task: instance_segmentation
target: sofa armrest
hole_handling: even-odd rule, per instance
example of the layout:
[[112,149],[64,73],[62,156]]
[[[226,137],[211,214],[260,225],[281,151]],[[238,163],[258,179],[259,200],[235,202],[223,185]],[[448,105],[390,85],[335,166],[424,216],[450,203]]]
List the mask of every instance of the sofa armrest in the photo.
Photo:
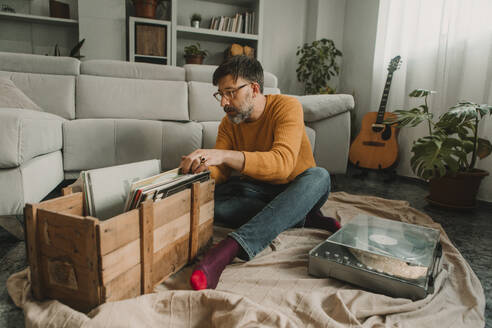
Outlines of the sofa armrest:
[[0,108],[0,169],[15,168],[37,156],[47,154],[62,149],[62,122],[66,120],[54,114],[34,110],[11,108]]
[[317,95],[295,96],[300,102],[303,105],[304,117],[305,122],[314,122],[335,116],[353,109],[355,104],[354,99],[351,95],[343,94],[332,94],[328,95]]
[[303,106],[304,118],[306,125],[315,131],[315,136],[314,155],[317,165],[326,168],[332,174],[344,174],[346,172],[350,142],[350,112],[354,107],[354,100],[351,95],[339,94],[334,95],[319,95],[295,96]]

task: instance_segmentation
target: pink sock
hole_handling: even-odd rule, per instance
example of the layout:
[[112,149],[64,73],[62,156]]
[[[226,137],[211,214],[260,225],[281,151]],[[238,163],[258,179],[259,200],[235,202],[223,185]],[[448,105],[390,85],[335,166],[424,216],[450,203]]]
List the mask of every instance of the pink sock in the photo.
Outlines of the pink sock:
[[335,232],[341,228],[340,223],[336,219],[329,217],[323,215],[320,210],[316,210],[318,211],[313,211],[309,212],[307,216],[306,215],[305,227],[312,228],[317,228],[327,230],[333,232]]
[[220,277],[227,264],[228,266],[236,256],[240,249],[240,245],[232,237],[227,237],[209,251],[208,251],[204,257],[195,268],[190,278],[190,284],[194,290],[211,289],[215,289],[218,283]]

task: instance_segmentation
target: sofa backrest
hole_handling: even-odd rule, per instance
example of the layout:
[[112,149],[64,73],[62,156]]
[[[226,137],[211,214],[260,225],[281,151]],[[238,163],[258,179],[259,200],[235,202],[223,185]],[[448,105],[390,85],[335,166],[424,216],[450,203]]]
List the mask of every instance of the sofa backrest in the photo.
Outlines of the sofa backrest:
[[80,61],[74,58],[64,57],[44,56],[14,53],[0,52],[0,77],[11,79],[17,87],[21,90],[33,101],[45,111],[69,119],[75,119],[75,90],[76,78],[79,74],[80,70]]
[[132,63],[119,61],[105,60],[90,60],[81,63],[81,73],[77,80],[76,99],[76,118],[114,118],[160,120],[170,120],[185,121],[189,120],[188,109],[188,96],[187,85],[185,81],[185,73],[184,68],[151,64]]

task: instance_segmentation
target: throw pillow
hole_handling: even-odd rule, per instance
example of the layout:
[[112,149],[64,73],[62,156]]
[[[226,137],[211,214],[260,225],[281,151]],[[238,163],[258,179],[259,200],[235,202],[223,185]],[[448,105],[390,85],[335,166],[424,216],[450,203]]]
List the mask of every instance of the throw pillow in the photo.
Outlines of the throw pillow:
[[14,84],[12,80],[5,78],[0,78],[0,108],[10,108],[31,109],[41,111],[43,110],[26,95]]

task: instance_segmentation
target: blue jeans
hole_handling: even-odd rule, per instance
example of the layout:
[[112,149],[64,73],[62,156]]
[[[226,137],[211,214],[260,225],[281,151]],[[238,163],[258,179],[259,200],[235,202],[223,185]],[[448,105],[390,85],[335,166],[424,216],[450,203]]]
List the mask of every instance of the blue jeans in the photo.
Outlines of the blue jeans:
[[290,228],[303,226],[307,214],[312,210],[319,210],[327,199],[330,189],[330,175],[323,167],[313,167],[300,174],[290,183],[281,185],[274,185],[259,181],[242,179],[238,177],[232,177],[226,182],[216,186],[215,195],[215,221],[219,224],[238,229],[228,235],[239,243],[244,251],[237,256],[248,261],[265,248],[282,232]]

